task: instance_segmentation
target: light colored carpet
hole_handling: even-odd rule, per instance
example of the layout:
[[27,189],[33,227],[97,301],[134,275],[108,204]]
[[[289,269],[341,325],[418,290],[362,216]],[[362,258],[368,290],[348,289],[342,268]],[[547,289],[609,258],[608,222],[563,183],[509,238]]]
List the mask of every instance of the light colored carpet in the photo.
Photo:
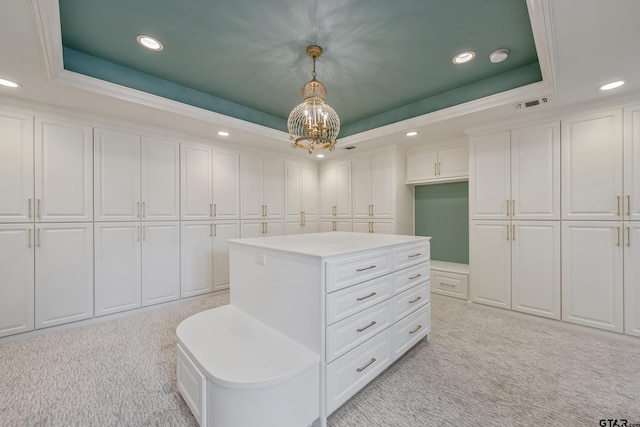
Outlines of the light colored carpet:
[[[631,423],[640,422],[640,340],[630,343],[571,330],[501,311],[479,307],[444,297],[433,296],[433,330],[429,342],[420,343],[329,418],[330,427],[490,426],[527,426],[552,425],[597,426],[601,418],[625,418]],[[175,329],[181,320],[196,312],[228,303],[227,294],[182,303],[106,322],[59,331],[52,334],[0,345],[0,426],[197,426],[176,388],[175,381]]]

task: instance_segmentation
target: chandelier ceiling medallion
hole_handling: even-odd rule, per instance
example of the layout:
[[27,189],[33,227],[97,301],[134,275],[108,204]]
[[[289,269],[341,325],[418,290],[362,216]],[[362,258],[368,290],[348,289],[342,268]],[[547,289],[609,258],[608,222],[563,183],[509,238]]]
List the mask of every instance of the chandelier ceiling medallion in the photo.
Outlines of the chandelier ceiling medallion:
[[336,139],[340,129],[340,120],[337,114],[325,101],[327,93],[326,88],[320,81],[316,80],[315,61],[323,52],[321,47],[313,45],[306,48],[307,55],[313,59],[313,66],[312,79],[303,86],[302,91],[303,103],[295,107],[290,114],[288,120],[288,128],[293,148],[299,147],[308,150],[310,155],[314,150],[327,149],[331,151],[335,150]]

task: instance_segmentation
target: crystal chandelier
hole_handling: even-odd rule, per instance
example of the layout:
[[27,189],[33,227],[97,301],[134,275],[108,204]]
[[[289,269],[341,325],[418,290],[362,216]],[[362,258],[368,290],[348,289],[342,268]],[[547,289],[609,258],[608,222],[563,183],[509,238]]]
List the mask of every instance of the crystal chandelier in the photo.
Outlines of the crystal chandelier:
[[288,128],[293,149],[297,147],[307,149],[310,155],[313,150],[328,149],[332,152],[335,148],[336,139],[340,129],[340,120],[336,112],[324,102],[327,94],[326,87],[320,81],[316,80],[315,61],[322,53],[322,47],[313,45],[306,48],[307,55],[313,59],[313,66],[312,79],[303,86],[302,91],[303,103],[295,107],[290,114],[288,121]]

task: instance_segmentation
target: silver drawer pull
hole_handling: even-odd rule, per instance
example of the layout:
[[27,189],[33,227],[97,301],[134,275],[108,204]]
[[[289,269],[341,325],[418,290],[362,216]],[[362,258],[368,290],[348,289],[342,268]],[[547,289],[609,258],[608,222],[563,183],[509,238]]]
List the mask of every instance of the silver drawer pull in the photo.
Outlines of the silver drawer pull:
[[407,257],[411,258],[423,255],[420,253],[415,253],[417,254],[410,255]]
[[418,325],[415,329],[409,332],[409,334],[413,334],[422,328],[422,325]]
[[410,304],[414,303],[420,300],[421,299],[423,298],[420,296],[417,297],[413,300],[409,301],[409,305]]
[[414,276],[408,278],[409,280],[413,280],[418,278],[422,276],[421,274],[418,274]]
[[363,371],[372,364],[376,361],[376,358],[371,358],[371,360],[366,363],[366,364],[361,367],[356,369],[357,372],[361,372]]
[[368,325],[362,328],[357,329],[357,332],[362,332],[367,329],[373,326],[378,322],[374,321],[371,321]]
[[358,269],[355,271],[359,272],[364,271],[371,269],[376,268],[376,265],[372,265],[371,266],[364,268]]
[[372,293],[366,296],[357,298],[357,301],[361,301],[376,295],[377,294],[376,292],[372,292]]
[[455,287],[455,285],[444,282],[441,282],[440,285],[445,286],[451,287]]

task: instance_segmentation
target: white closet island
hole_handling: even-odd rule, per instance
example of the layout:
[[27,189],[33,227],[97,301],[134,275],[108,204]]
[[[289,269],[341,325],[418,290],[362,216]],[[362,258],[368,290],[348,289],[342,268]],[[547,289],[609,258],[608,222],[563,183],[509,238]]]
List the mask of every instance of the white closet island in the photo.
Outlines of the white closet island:
[[[302,383],[300,387],[319,387],[318,416],[313,426],[326,426],[326,418],[421,339],[427,337],[430,329],[429,277],[430,237],[338,232],[239,239],[230,240],[230,306],[251,316],[261,327],[266,325],[319,356],[319,380]],[[181,339],[180,326],[177,337],[188,355],[194,357]]]

